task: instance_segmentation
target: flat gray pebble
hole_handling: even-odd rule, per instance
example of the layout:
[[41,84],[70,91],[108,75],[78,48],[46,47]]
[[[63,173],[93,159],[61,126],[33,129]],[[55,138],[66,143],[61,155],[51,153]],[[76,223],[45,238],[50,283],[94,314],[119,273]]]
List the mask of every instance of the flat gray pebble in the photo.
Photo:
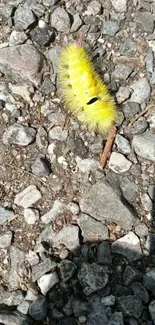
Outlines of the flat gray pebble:
[[6,144],[17,144],[22,146],[26,146],[33,142],[34,141],[36,133],[36,130],[33,128],[16,123],[14,124],[9,126],[3,135],[3,143]]
[[42,198],[42,196],[40,192],[35,185],[30,185],[22,191],[17,194],[16,195],[14,201],[15,204],[19,206],[22,206],[23,208],[27,208],[31,206],[36,203],[36,202]]
[[112,263],[112,258],[110,244],[109,245],[108,241],[104,241],[99,245],[97,253],[97,261],[99,264],[108,265]]
[[149,299],[149,295],[147,291],[143,285],[139,282],[135,282],[131,284],[131,287],[134,294],[135,295],[142,299],[142,301],[146,304],[148,303]]
[[146,132],[140,135],[135,135],[132,141],[132,146],[136,154],[142,158],[146,159],[147,160],[151,160],[149,161],[155,162],[155,152],[154,148],[155,138],[155,134],[151,131],[146,131]]
[[137,319],[139,319],[142,313],[143,309],[143,305],[141,299],[139,297],[132,295],[128,295],[130,296],[123,296],[119,298],[118,299],[118,306],[120,310],[121,311],[122,311],[125,316],[132,316]]
[[127,265],[124,271],[123,276],[123,281],[126,286],[130,286],[130,285],[132,282],[141,281],[142,277],[142,273],[137,269],[134,267],[130,267],[132,266]]
[[61,280],[64,282],[68,281],[71,277],[73,277],[75,272],[76,272],[77,267],[76,266],[72,261],[66,259],[66,260],[61,261],[58,266],[60,274]]
[[2,225],[7,221],[10,219],[11,221],[11,219],[14,215],[14,214],[13,210],[5,208],[5,207],[0,206],[0,225]]
[[48,307],[47,298],[42,296],[38,296],[38,298],[33,302],[31,304],[29,308],[29,313],[32,317],[34,319],[38,321],[39,321],[43,320],[46,316],[47,315]]
[[105,23],[104,21],[103,28],[103,34],[110,35],[108,36],[113,36],[118,32],[119,28],[119,26],[116,22],[112,21],[106,21]]
[[140,24],[141,28],[145,31],[149,33],[152,33],[154,29],[154,16],[149,12],[136,12],[135,15],[134,20],[138,23]]
[[139,239],[131,230],[129,233],[122,237],[118,239],[114,242],[112,243],[111,248],[113,253],[117,253],[122,255],[127,258],[128,261],[134,261],[139,259],[142,258],[142,253]]
[[83,241],[86,242],[91,242],[96,239],[100,241],[105,240],[109,238],[108,232],[108,228],[100,222],[85,214],[81,214],[80,216],[81,217],[77,219],[77,222],[82,232]]
[[97,263],[90,264],[92,265],[83,263],[78,273],[78,277],[81,285],[82,285],[83,289],[83,292],[87,295],[89,295],[103,288],[104,288],[108,281],[108,276],[105,272],[103,267],[96,264]]
[[0,234],[0,249],[4,249],[8,248],[11,244],[12,238],[13,237],[13,233],[10,231],[5,232],[4,234]]
[[31,167],[32,171],[32,173],[38,176],[42,177],[46,177],[50,175],[51,173],[50,162],[43,156],[39,155],[36,159]]
[[130,99],[132,103],[133,102],[136,102],[140,104],[143,103],[149,99],[151,89],[147,79],[145,78],[140,78],[139,80],[132,82],[134,83],[129,86],[133,89],[133,92]]
[[71,26],[70,19],[69,14],[68,16],[67,10],[66,12],[63,8],[59,7],[51,14],[51,23],[52,27],[54,27],[57,31],[62,32],[69,32],[70,26]]
[[35,20],[35,15],[33,13],[30,9],[23,6],[19,6],[15,12],[14,19],[15,25],[17,28],[26,30],[28,27],[34,23],[36,19]]

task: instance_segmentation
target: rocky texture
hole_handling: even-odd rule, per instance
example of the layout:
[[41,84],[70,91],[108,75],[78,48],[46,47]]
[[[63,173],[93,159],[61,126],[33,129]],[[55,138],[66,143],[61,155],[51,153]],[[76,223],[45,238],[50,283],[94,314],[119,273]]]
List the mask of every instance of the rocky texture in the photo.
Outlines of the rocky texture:
[[145,159],[150,160],[150,161],[155,162],[155,158],[154,141],[155,137],[152,131],[147,131],[141,135],[138,135],[134,136],[132,143],[133,148],[135,151],[137,155]]
[[37,201],[41,199],[41,194],[38,189],[34,185],[30,185],[21,192],[16,195],[15,198],[14,203],[25,208],[27,208],[31,206],[37,202]]
[[142,258],[142,254],[140,244],[139,238],[132,232],[130,231],[128,234],[122,237],[115,241],[112,245],[112,251],[119,254],[124,255],[130,262],[138,259]]
[[30,144],[35,139],[36,131],[35,129],[30,127],[16,123],[12,125],[4,132],[3,137],[3,143],[6,144],[15,144],[23,146],[26,146]]

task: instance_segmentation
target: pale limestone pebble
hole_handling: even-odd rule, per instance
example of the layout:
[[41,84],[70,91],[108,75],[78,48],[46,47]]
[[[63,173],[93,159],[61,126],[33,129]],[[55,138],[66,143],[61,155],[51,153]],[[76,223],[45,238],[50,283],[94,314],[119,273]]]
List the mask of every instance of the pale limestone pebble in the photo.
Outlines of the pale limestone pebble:
[[121,13],[126,11],[127,7],[128,0],[111,0],[111,2],[114,8],[117,12],[121,12]]
[[93,159],[88,159],[90,158],[85,159],[81,159],[81,158],[77,156],[76,159],[77,167],[82,173],[86,173],[95,172],[99,167],[99,162],[97,160]]
[[11,36],[10,34],[9,44],[10,46],[14,46],[23,44],[27,39],[27,35],[22,31],[14,31],[16,30],[12,31]]
[[116,94],[116,98],[119,105],[120,104],[124,102],[128,99],[131,93],[131,90],[128,86],[124,87],[126,86],[121,86],[117,92]]
[[7,128],[3,135],[3,143],[6,144],[17,144],[22,146],[26,146],[33,142],[34,141],[36,133],[36,131],[34,128],[19,124],[20,123],[14,123]]
[[36,223],[39,219],[39,211],[35,209],[30,208],[26,208],[24,211],[24,218],[26,222],[26,223],[31,225]]
[[120,153],[112,152],[112,153],[109,160],[109,168],[116,173],[123,173],[129,170],[132,165],[132,163],[128,160]]
[[42,196],[40,192],[35,185],[30,185],[21,192],[17,194],[16,195],[14,200],[14,204],[19,205],[17,206],[22,206],[23,208],[27,208],[32,206],[34,204],[39,200],[43,197]]
[[147,79],[145,78],[140,78],[139,80],[135,81],[130,85],[131,89],[133,89],[133,92],[130,99],[132,103],[133,102],[136,102],[140,104],[143,103],[149,99],[150,93],[151,91],[149,83]]
[[42,216],[41,219],[42,223],[49,224],[50,222],[55,220],[58,215],[64,211],[64,205],[60,202],[62,201],[56,200],[55,201],[53,205],[52,209]]
[[52,288],[59,282],[59,278],[56,272],[52,272],[54,273],[45,274],[39,278],[37,282],[40,289],[43,295],[46,295],[48,291]]
[[153,204],[152,201],[147,193],[144,193],[141,198],[142,206],[143,204],[143,209],[146,211],[151,212],[153,208]]
[[150,161],[155,162],[155,134],[151,131],[147,131],[142,134],[134,136],[132,142],[132,146],[134,150],[137,155],[138,156],[142,158]]
[[26,85],[16,84],[17,85],[9,83],[9,88],[14,95],[18,95],[22,97],[25,101],[30,103],[31,101],[31,95],[33,92],[34,91],[33,86],[29,87],[31,86],[24,84]]
[[138,259],[142,258],[142,253],[141,249],[140,242],[139,238],[131,231],[124,236],[118,239],[114,242],[112,244],[111,248],[113,253],[117,253],[122,255],[126,257],[129,261],[130,262],[134,261]]
[[10,231],[8,231],[0,235],[0,249],[4,249],[8,248],[11,244],[11,242],[13,237],[13,233]]

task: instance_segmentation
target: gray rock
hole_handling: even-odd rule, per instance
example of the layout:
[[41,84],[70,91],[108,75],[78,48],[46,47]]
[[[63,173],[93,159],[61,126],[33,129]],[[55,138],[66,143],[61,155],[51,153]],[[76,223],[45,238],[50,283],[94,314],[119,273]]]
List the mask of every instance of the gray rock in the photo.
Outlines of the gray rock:
[[37,3],[36,0],[30,0],[26,2],[25,6],[26,6],[32,10],[37,17],[39,17],[43,16],[45,11],[45,7],[42,5],[40,4],[42,3]]
[[83,263],[78,273],[78,278],[83,288],[83,293],[84,291],[85,295],[89,295],[103,288],[104,288],[108,281],[108,276],[105,272],[103,267],[98,265],[94,263],[90,265],[85,263]]
[[33,321],[32,320],[29,316],[20,314],[15,311],[1,311],[0,316],[0,322],[3,324],[8,325],[12,324],[10,325],[25,325],[23,324],[29,325],[33,325]]
[[117,64],[115,67],[114,72],[112,74],[113,78],[117,80],[117,79],[126,80],[127,80],[131,73],[132,73],[133,69],[132,67],[123,65],[124,64]]
[[151,212],[153,208],[153,203],[148,194],[146,193],[144,193],[141,198],[141,200],[143,207],[144,211],[146,211]]
[[88,159],[90,158],[84,159],[79,158],[81,157],[76,157],[77,168],[83,173],[85,174],[85,173],[89,174],[90,172],[94,172],[99,168],[99,164],[97,160],[93,159]]
[[129,170],[132,164],[131,162],[124,157],[121,153],[113,152],[112,153],[110,156],[109,163],[109,168],[113,171],[118,174],[121,173],[123,173]]
[[34,319],[38,321],[40,321],[44,319],[46,317],[48,308],[47,299],[47,298],[42,296],[38,296],[38,298],[33,302],[31,304],[29,308],[29,313],[32,317]]
[[117,103],[120,104],[122,103],[129,98],[131,91],[129,87],[128,86],[124,87],[125,86],[120,86],[119,89],[116,94]]
[[19,286],[19,274],[21,274],[21,267],[24,262],[25,258],[25,253],[21,250],[18,248],[14,246],[11,246],[10,249],[11,268],[10,270],[9,277],[8,281],[11,288],[15,290],[17,290]]
[[4,249],[8,248],[11,244],[12,239],[13,235],[11,231],[9,231],[5,232],[6,233],[0,235],[0,249]]
[[30,251],[26,254],[26,259],[29,263],[32,267],[33,266],[37,264],[39,264],[39,257],[36,253],[36,252],[31,251],[33,250],[28,250]]
[[132,146],[136,154],[142,158],[149,160],[153,162],[155,162],[155,152],[154,148],[155,138],[155,134],[151,131],[146,131],[146,132],[140,135],[135,135],[132,141]]
[[68,14],[63,8],[59,7],[51,14],[51,26],[54,27],[57,31],[62,32],[69,32],[70,26],[71,26],[70,19],[69,15]]
[[122,107],[124,113],[127,120],[129,120],[133,118],[133,116],[140,112],[140,105],[138,103],[134,102],[127,102],[123,104]]
[[136,12],[134,18],[135,21],[140,24],[141,27],[145,32],[152,33],[154,29],[154,16],[149,12],[142,12],[138,11],[140,12]]
[[78,227],[71,225],[70,225],[63,227],[53,238],[53,244],[56,248],[57,247],[60,245],[64,245],[71,251],[77,250],[77,249],[79,246],[79,231]]
[[154,294],[155,290],[155,268],[152,269],[146,273],[144,274],[143,279],[143,283],[144,287],[147,287],[145,288],[153,292]]
[[9,19],[11,16],[13,11],[13,7],[10,3],[6,4],[8,3],[0,3],[0,18],[5,19]]
[[34,23],[36,19],[35,20],[35,15],[33,13],[30,9],[23,6],[20,6],[16,9],[14,17],[15,26],[20,29],[24,29],[25,30]]
[[143,305],[141,299],[139,297],[132,295],[128,295],[130,296],[125,296],[118,298],[118,306],[120,310],[121,311],[122,311],[125,316],[129,316],[132,317],[132,316],[137,319],[139,319],[143,310]]
[[101,10],[101,4],[100,2],[96,0],[91,0],[93,1],[89,1],[91,2],[89,3],[87,8],[88,12],[89,15],[93,15],[95,16],[100,14]]
[[21,302],[17,307],[17,310],[21,313],[25,315],[28,314],[30,303],[29,301],[25,301]]
[[133,82],[130,86],[133,90],[133,92],[130,99],[131,101],[132,102],[136,102],[140,104],[143,103],[149,99],[150,93],[150,86],[147,79],[145,78],[141,78],[138,80]]
[[[136,222],[136,216],[124,205],[119,196],[112,188],[107,182],[100,181],[95,184],[91,188],[83,197],[80,201],[80,207],[82,212],[88,214],[94,218],[104,223],[106,219],[110,224],[110,222],[114,222],[122,227],[127,230],[131,229],[132,227]],[[116,208],[117,205],[117,210]]]
[[125,131],[125,133],[130,135],[133,134],[133,135],[137,134],[141,134],[145,132],[148,127],[148,123],[146,121],[145,117],[141,116],[143,117],[141,117],[136,121],[135,122],[132,126],[128,126]]
[[23,82],[31,84],[33,84],[37,87],[40,83],[41,79],[41,71],[43,66],[44,58],[42,54],[33,46],[29,44],[24,44],[22,45],[14,46],[0,49],[0,71],[5,74],[8,78],[17,82]]
[[135,232],[140,238],[143,237],[147,236],[148,234],[148,227],[144,224],[138,224],[135,228]]
[[37,201],[41,199],[42,196],[38,189],[37,189],[35,185],[30,185],[21,192],[17,194],[16,194],[14,202],[16,205],[21,206],[24,208],[27,208],[31,206],[37,202]]
[[79,300],[74,298],[73,301],[72,305],[73,309],[73,312],[75,317],[79,317],[84,315],[87,316],[90,312],[90,306],[88,302],[81,301]]
[[147,291],[144,286],[140,283],[139,282],[135,282],[131,284],[131,287],[133,292],[135,296],[137,296],[142,299],[142,301],[146,304],[148,303],[149,299],[149,295]]
[[54,41],[55,36],[54,29],[48,25],[43,28],[39,28],[38,26],[34,29],[32,30],[31,35],[32,40],[37,43],[41,46],[45,46],[49,44],[50,42]]
[[149,311],[151,315],[151,317],[153,321],[154,325],[155,323],[155,300],[154,300],[150,302],[149,307]]
[[104,306],[114,306],[115,302],[115,298],[116,300],[115,296],[111,295],[109,296],[104,297],[101,299],[101,303],[102,302]]
[[146,244],[145,243],[145,248],[151,253],[155,253],[155,234],[153,233],[149,233],[147,237]]
[[48,138],[47,133],[43,127],[41,125],[38,129],[38,131],[36,137],[36,143],[38,147],[40,150],[45,149],[47,148],[48,144]]
[[55,201],[51,210],[49,211],[41,217],[41,221],[46,224],[49,224],[50,222],[55,220],[58,215],[64,211],[64,207],[63,205],[59,200],[55,200]]
[[153,71],[153,63],[154,59],[152,50],[150,47],[147,52],[145,60],[146,64],[146,68],[148,73],[152,73]]
[[60,46],[55,46],[55,47],[50,49],[50,51],[49,49],[46,54],[47,60],[48,58],[51,62],[53,67],[54,72],[53,70],[55,77],[59,69],[59,59],[61,50],[62,50]]
[[47,161],[45,157],[40,155],[35,159],[35,160],[32,166],[31,165],[32,173],[34,174],[41,177],[46,177],[50,175],[51,171],[50,166],[49,168],[50,164],[49,161]]
[[73,17],[73,23],[71,27],[71,33],[78,31],[80,27],[81,27],[83,23],[80,17],[79,13],[76,13]]
[[70,278],[74,276],[75,272],[77,267],[76,266],[72,261],[68,260],[64,260],[60,262],[58,266],[60,274],[61,280],[64,282],[68,281]]
[[127,258],[127,260],[131,262],[139,259],[142,258],[142,253],[139,239],[134,233],[130,231],[129,233],[113,242],[111,248],[113,253],[121,254]]
[[40,277],[37,282],[42,294],[45,295],[46,295],[48,291],[56,285],[59,281],[59,280],[58,276],[56,272],[54,272],[52,273],[46,274]]
[[54,85],[51,81],[51,80],[48,76],[46,77],[45,78],[42,84],[40,89],[43,94],[48,95],[55,91],[55,87]]
[[32,269],[32,281],[34,282],[40,278],[41,276],[50,271],[55,270],[57,264],[49,258],[46,258],[45,261],[42,262],[38,264],[33,266]]
[[155,185],[151,184],[148,189],[148,193],[150,197],[152,200],[153,201],[155,201]]
[[132,282],[141,281],[142,277],[142,273],[134,267],[132,267],[128,265],[127,265],[123,274],[123,281],[126,286],[129,286]]
[[43,0],[43,5],[46,6],[51,6],[55,5],[58,1],[59,0]]
[[126,200],[130,202],[134,199],[135,199],[136,195],[138,191],[138,187],[135,183],[135,182],[130,181],[127,177],[123,177],[120,181],[120,187],[122,191],[123,195],[126,199]]
[[14,125],[10,125],[4,133],[3,136],[3,143],[6,144],[17,144],[22,146],[26,146],[33,142],[34,141],[36,133],[36,131],[34,128],[26,126],[16,123],[12,124]]
[[84,242],[88,242],[99,241],[105,240],[109,238],[108,232],[108,228],[100,222],[97,221],[91,217],[85,214],[81,214],[80,218],[77,219],[77,222],[82,232],[82,235]]
[[115,10],[119,12],[125,12],[127,8],[127,4],[128,0],[111,0],[111,2]]
[[24,210],[24,218],[27,224],[31,224],[31,225],[36,223],[39,219],[39,211],[36,209],[34,209],[28,208]]
[[11,220],[14,215],[14,212],[11,210],[4,207],[0,206],[0,225],[2,225],[7,221]]
[[24,32],[20,31],[12,31],[11,35],[10,33],[9,44],[11,46],[15,46],[23,44],[27,39],[27,36]]
[[110,318],[107,324],[108,325],[124,325],[123,315],[122,312],[114,312]]
[[14,104],[8,103],[6,103],[5,106],[6,109],[10,112],[12,117],[16,119],[20,116],[20,110],[18,109],[17,108]]
[[105,21],[103,25],[103,34],[110,35],[108,36],[113,36],[118,32],[119,28],[119,26],[116,22],[112,21]]
[[98,248],[97,255],[97,261],[99,264],[103,264],[108,265],[112,263],[112,257],[111,253],[110,244],[106,241],[105,241],[101,243]]
[[1,287],[0,292],[0,304],[5,304],[9,306],[18,306],[24,299],[24,295],[22,291],[21,290],[17,290],[13,292],[9,292],[3,289],[3,287]]
[[63,129],[59,126],[57,126],[53,127],[49,132],[49,135],[50,139],[54,140],[65,141],[67,137],[68,133],[67,130],[61,130]]

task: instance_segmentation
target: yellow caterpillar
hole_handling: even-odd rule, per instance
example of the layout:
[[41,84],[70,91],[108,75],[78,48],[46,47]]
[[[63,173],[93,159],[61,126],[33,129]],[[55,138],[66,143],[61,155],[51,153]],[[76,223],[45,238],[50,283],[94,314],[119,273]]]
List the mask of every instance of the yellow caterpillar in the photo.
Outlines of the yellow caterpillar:
[[70,111],[79,118],[82,122],[86,124],[95,131],[97,130],[102,133],[106,133],[111,129],[114,124],[116,117],[116,109],[115,104],[108,91],[106,86],[102,82],[100,78],[94,69],[90,59],[84,48],[78,43],[76,44],[71,44],[62,50],[60,57],[60,61],[59,80],[65,104]]

